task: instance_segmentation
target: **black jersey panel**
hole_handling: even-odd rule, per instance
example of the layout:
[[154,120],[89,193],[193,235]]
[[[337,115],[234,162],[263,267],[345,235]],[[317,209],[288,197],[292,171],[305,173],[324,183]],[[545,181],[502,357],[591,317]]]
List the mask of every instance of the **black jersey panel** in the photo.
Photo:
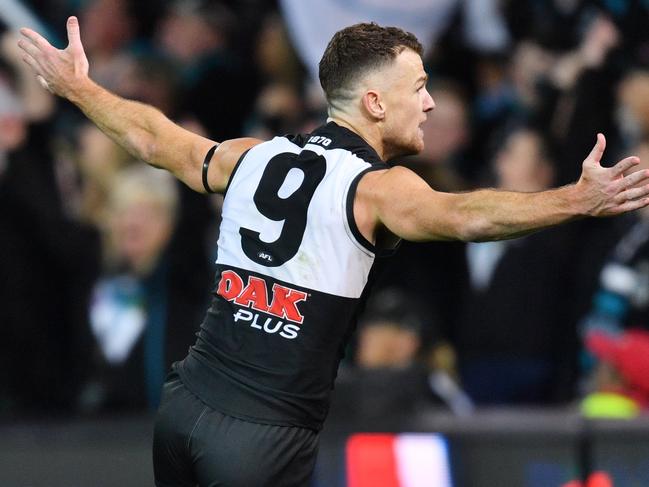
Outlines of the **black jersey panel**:
[[217,271],[219,278],[213,301],[199,332],[197,341],[179,372],[189,387],[213,407],[227,413],[277,424],[289,424],[318,429],[326,416],[330,393],[358,300],[302,288],[242,269],[220,265]]
[[361,159],[371,164],[381,164],[386,170],[389,166],[385,162],[381,160],[377,152],[361,137],[352,131],[333,122],[330,122],[325,125],[319,127],[310,134],[288,135],[284,137],[303,148],[307,143],[314,143],[322,146],[327,149],[342,149],[347,150]]

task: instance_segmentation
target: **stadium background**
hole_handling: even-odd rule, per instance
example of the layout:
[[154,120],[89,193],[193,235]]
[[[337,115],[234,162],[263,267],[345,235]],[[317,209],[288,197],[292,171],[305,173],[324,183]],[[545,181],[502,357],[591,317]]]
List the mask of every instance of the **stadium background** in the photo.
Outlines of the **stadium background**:
[[[21,64],[12,34],[17,24],[35,26],[63,48],[65,17],[78,14],[93,78],[116,93],[155,105],[177,122],[218,140],[244,135],[268,138],[275,134],[309,130],[327,118],[316,76],[318,58],[332,33],[350,23],[369,20],[414,31],[425,46],[425,63],[436,108],[425,125],[426,149],[420,156],[393,162],[413,168],[437,190],[459,191],[487,186],[531,192],[574,181],[598,131],[607,134],[607,163],[634,152],[649,164],[649,6],[646,0],[354,0],[262,1],[0,0],[0,471],[0,486],[151,485],[150,427],[165,369],[186,352],[209,300],[220,199],[194,194],[161,173],[138,164],[99,133],[68,103],[50,98]],[[395,257],[379,260],[374,277],[374,296],[343,362],[330,419],[324,431],[315,485],[343,486],[364,457],[348,442],[351,433],[443,433],[454,486],[558,486],[603,468],[618,487],[649,485],[649,426],[643,412],[649,400],[647,337],[627,337],[625,330],[649,326],[649,217],[642,213],[614,219],[581,221],[512,242],[492,244],[438,243],[401,245]],[[593,331],[605,331],[616,353],[606,353],[589,339]],[[385,485],[429,485],[415,475],[408,480],[382,476]],[[406,437],[375,437],[390,445]]]

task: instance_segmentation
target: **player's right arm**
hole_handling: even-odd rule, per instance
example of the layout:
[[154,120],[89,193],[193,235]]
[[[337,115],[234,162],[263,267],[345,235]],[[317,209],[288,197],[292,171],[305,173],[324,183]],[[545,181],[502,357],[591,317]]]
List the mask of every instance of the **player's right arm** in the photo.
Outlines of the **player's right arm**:
[[[93,82],[88,75],[88,62],[81,41],[77,17],[70,17],[67,22],[68,44],[65,50],[57,49],[38,33],[30,29],[20,29],[24,38],[19,41],[24,61],[31,66],[37,76],[42,77],[50,91],[73,102],[105,133],[135,157],[153,165],[170,171],[179,179],[196,191],[205,192],[202,177],[203,161],[210,148],[217,144],[213,141],[193,133],[175,124],[157,109],[145,104],[121,98]],[[224,191],[234,166],[243,152],[261,142],[257,139],[243,138],[222,142],[212,157],[206,178],[211,191],[220,192]]]
[[357,225],[366,238],[374,242],[379,231],[384,229],[401,238],[414,241],[443,240],[485,241],[515,238],[548,227],[587,216],[611,216],[649,206],[649,169],[624,175],[639,162],[638,157],[627,157],[611,168],[602,167],[600,162],[605,146],[604,135],[598,134],[597,143],[583,163],[582,175],[577,183],[542,192],[526,193],[488,189],[462,193],[446,193],[435,191],[410,170],[399,166],[383,171],[370,172],[361,179],[357,191],[354,209]]

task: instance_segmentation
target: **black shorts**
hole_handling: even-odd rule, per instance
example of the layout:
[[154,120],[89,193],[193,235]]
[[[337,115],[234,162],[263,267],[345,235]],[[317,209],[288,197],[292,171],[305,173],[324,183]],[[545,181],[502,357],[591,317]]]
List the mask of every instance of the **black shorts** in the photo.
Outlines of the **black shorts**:
[[156,487],[218,487],[306,486],[310,485],[318,447],[318,432],[305,428],[254,423],[223,414],[207,406],[184,386],[176,373],[172,372],[164,386],[162,401],[156,418],[153,445],[153,460]]

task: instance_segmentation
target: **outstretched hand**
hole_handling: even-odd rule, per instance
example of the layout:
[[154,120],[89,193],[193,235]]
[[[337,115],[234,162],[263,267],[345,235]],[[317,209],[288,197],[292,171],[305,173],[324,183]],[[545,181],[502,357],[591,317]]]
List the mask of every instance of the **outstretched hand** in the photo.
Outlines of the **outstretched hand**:
[[42,85],[53,93],[66,98],[72,97],[75,89],[88,79],[88,61],[81,42],[79,24],[76,17],[68,17],[67,24],[68,45],[65,50],[60,50],[51,45],[43,36],[33,30],[26,28],[19,30],[23,37],[18,43],[23,52],[23,60],[32,68]]
[[611,168],[602,167],[601,161],[606,145],[605,135],[598,133],[597,142],[582,165],[582,173],[577,185],[580,196],[584,198],[586,206],[586,213],[592,216],[612,216],[641,208],[649,205],[649,170],[629,171],[641,162],[638,157],[633,156],[623,159]]

